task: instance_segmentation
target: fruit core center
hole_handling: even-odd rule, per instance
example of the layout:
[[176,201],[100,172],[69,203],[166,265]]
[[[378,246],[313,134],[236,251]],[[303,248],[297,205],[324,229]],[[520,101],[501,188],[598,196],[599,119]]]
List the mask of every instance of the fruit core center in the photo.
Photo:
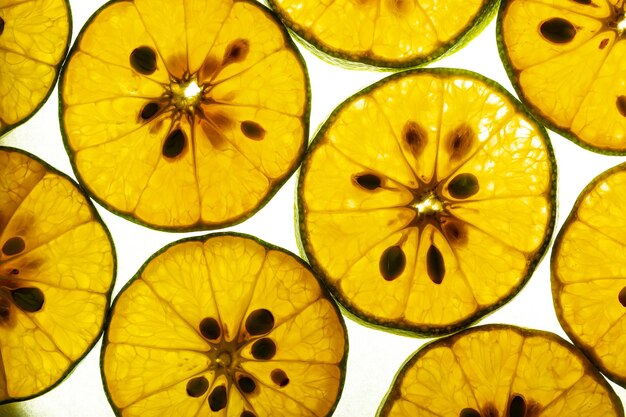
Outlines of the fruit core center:
[[187,109],[191,110],[202,100],[202,92],[203,90],[198,83],[196,79],[192,78],[191,80],[180,82],[171,83],[172,99],[174,104],[178,109],[183,110]]
[[220,352],[216,360],[217,364],[222,367],[227,368],[231,366],[232,361],[232,357],[230,353],[225,351],[221,352]]
[[414,205],[420,215],[426,216],[427,215],[437,214],[443,210],[443,205],[435,193],[430,193],[418,200]]
[[622,15],[620,20],[618,20],[617,25],[617,30],[619,34],[624,34],[626,31],[626,15]]

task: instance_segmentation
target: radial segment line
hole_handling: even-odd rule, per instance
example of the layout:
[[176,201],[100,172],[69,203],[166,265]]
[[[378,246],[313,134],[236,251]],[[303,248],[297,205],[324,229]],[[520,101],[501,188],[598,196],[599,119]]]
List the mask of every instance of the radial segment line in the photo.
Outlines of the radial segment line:
[[[199,249],[201,252],[203,263],[203,269],[207,271],[208,277],[207,281],[208,281],[215,310],[217,314],[217,319],[219,323],[223,324],[224,322],[221,317],[221,314],[212,280],[212,275],[208,265],[209,265],[205,252],[205,247],[203,243]],[[198,329],[197,333],[198,332],[200,334]]]
[[591,229],[592,232],[596,232],[603,236],[609,240],[619,245],[620,246],[625,247],[626,243],[618,240],[614,237],[607,234],[598,228],[594,227],[578,216],[578,221],[583,224],[590,229]]
[[597,343],[592,346],[595,349],[598,343],[602,342],[604,337],[605,336],[618,324],[619,324],[626,315],[626,312],[623,312],[620,317],[615,320],[607,329],[607,330],[602,333],[597,339]]
[[544,405],[542,407],[542,412],[561,398],[566,396],[582,379],[586,374],[583,370],[583,376],[578,379],[571,385],[565,390],[561,391],[557,396]]
[[486,231],[472,223],[466,222],[464,222],[467,226],[472,228],[494,239],[507,248],[516,252],[524,256],[524,258],[527,258],[526,254],[528,253],[526,252],[525,252],[505,242],[500,238]]
[[24,4],[31,3],[35,2],[37,0],[25,0],[21,1],[16,1],[12,3],[7,4],[5,7],[0,7],[0,9],[7,9]]
[[448,245],[453,255],[458,266],[458,269],[466,284],[470,291],[475,304],[475,310],[476,312],[481,305],[478,301],[474,292],[474,288],[471,284],[469,278],[465,272],[460,261],[460,257],[455,249],[448,241],[444,235],[444,239]]
[[[88,56],[93,59],[101,62],[104,64],[112,66],[126,70],[131,71],[128,67],[121,64],[108,61],[98,56],[92,54],[92,53],[82,49],[78,49],[77,52],[81,53]],[[157,84],[165,90],[166,90],[166,84],[159,81],[155,79],[148,75],[142,74],[141,75],[142,78]],[[120,96],[115,96],[115,98],[122,97]],[[138,96],[131,96],[134,97],[140,97]],[[89,103],[84,103],[87,104]]]
[[198,127],[196,124],[197,118],[197,114],[194,112],[192,115],[190,124],[191,144],[191,150],[193,161],[193,169],[194,177],[196,185],[196,190],[198,197],[199,222],[202,218],[203,206],[203,195],[200,189],[200,184],[198,170],[198,158],[196,144],[196,130]]
[[426,411],[426,412],[439,417],[445,417],[443,414],[437,413],[427,408],[422,405],[417,403],[411,399],[410,399],[406,397],[400,396],[399,399],[410,403],[422,410]]
[[0,50],[2,50],[8,53],[12,53],[16,55],[20,56],[26,59],[51,68],[55,70],[55,74],[57,71],[57,67],[61,64],[56,65],[52,63],[46,62],[26,54],[25,52],[21,51],[17,51],[5,45],[0,45]]
[[282,320],[277,322],[271,331],[272,333],[277,329],[286,323],[290,322],[293,319],[312,306],[318,302],[322,300],[322,299],[321,295],[309,303],[305,305],[301,308],[295,310],[290,314],[282,319]]
[[[535,0],[526,0],[527,2],[532,3],[538,4],[552,8],[558,11],[566,11],[574,14],[591,18],[597,20],[599,19],[599,17],[588,14],[578,10],[574,10],[566,7],[562,7],[556,3],[552,3]],[[610,8],[611,4],[607,2],[604,3]]]
[[35,315],[28,316],[30,315],[23,314],[24,318],[32,322],[39,330],[44,336],[48,338],[51,343],[53,344],[56,349],[68,362],[71,365],[74,361],[60,348],[56,342],[52,337],[49,332],[45,330],[45,326],[41,326]]
[[406,319],[407,310],[409,305],[408,302],[410,298],[412,288],[415,282],[416,278],[416,274],[417,266],[419,255],[419,250],[421,246],[422,230],[424,229],[418,228],[413,228],[416,232],[416,248],[414,252],[415,256],[411,273],[409,276],[409,281],[404,299],[403,306],[404,304],[403,311],[401,317]]
[[117,342],[107,341],[106,343],[110,345],[116,345],[134,347],[156,350],[175,353],[186,352],[196,353],[200,355],[206,356],[207,351],[203,351],[187,348],[172,348],[160,347],[149,345],[133,343],[121,342]]
[[269,251],[266,249],[264,249],[264,257],[262,261],[261,265],[259,269],[256,273],[252,288],[250,289],[249,294],[246,300],[242,303],[246,306],[243,312],[242,318],[240,317],[238,325],[235,327],[238,329],[238,333],[241,334],[242,327],[244,322],[244,318],[250,307],[252,299],[253,299],[259,279],[265,265],[268,255]]
[[454,350],[454,345],[453,345],[449,347],[449,348],[453,355],[457,363],[465,381],[466,381],[467,387],[470,390],[475,401],[476,406],[480,409],[480,404],[477,398],[472,385],[455,351]]

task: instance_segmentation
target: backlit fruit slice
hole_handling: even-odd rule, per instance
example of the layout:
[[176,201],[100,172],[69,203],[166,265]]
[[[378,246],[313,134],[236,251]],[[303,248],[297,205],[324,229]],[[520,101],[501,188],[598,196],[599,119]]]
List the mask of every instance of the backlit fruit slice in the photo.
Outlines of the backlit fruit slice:
[[284,250],[244,235],[217,234],[183,240],[166,247],[152,257],[122,291],[114,303],[103,346],[103,374],[110,401],[117,414],[125,417],[200,416],[246,417],[295,416],[323,417],[332,414],[343,384],[348,345],[343,320],[335,304],[303,261]]
[[110,210],[149,227],[172,230],[190,230],[216,228],[243,221],[266,203],[300,163],[308,136],[309,97],[307,76],[304,62],[282,26],[266,8],[251,0],[136,0],[109,2],[94,15],[82,31],[70,54],[61,79],[62,125],[65,140],[75,172],[91,194]]
[[302,168],[298,193],[300,235],[306,255],[342,304],[357,317],[377,326],[431,335],[452,332],[471,323],[504,303],[521,289],[544,253],[552,231],[555,213],[555,170],[552,151],[545,132],[501,86],[474,73],[449,69],[414,70],[392,76],[362,91],[339,106],[319,131]]
[[70,7],[67,0],[2,0],[0,4],[0,135],[22,123],[37,111],[47,99],[56,81],[61,64],[67,52],[71,31]]
[[433,0],[336,0],[330,1],[308,0],[269,0],[270,5],[274,8],[289,28],[315,48],[333,57],[334,62],[352,61],[382,67],[410,67],[425,64],[461,47],[479,33],[495,15],[498,1],[494,0]]
[[498,37],[501,56],[512,82],[523,102],[529,105],[533,113],[550,127],[585,148],[604,153],[626,153],[626,21],[624,0],[503,0],[498,19]]
[[92,347],[102,330],[105,313],[108,307],[115,270],[113,247],[108,233],[93,206],[72,180],[31,155],[15,149],[0,147],[0,403],[26,399],[43,393],[54,387]]
[[378,417],[582,417],[624,417],[624,412],[618,397],[607,382],[581,352],[569,343],[552,333],[501,325],[491,325],[472,328],[428,344],[416,352],[403,366],[397,375],[391,388],[379,409]]
[[605,172],[593,180],[580,195],[557,237],[551,258],[553,300],[560,323],[572,340],[606,376],[626,387],[626,358],[624,354],[626,347],[626,255],[626,164],[621,164]]

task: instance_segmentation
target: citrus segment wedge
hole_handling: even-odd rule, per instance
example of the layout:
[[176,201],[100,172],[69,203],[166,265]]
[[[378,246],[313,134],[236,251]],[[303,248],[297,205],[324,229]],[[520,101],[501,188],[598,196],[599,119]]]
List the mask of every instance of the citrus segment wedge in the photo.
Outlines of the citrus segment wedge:
[[12,148],[0,148],[0,403],[30,398],[47,391],[56,385],[90,349],[102,331],[105,314],[107,310],[115,271],[113,248],[108,233],[92,205],[73,181],[32,156]]
[[71,32],[70,6],[68,0],[34,0],[30,1],[14,0],[7,0],[0,3],[0,136],[28,119],[43,105],[55,85],[60,68],[68,49]]
[[498,19],[498,37],[500,53],[510,78],[522,101],[529,105],[534,115],[544,121],[546,125],[584,147],[597,152],[626,154],[626,47],[626,7],[624,1],[600,0],[508,0],[502,2]]
[[590,183],[580,195],[557,237],[552,254],[552,290],[555,307],[560,323],[574,342],[606,376],[626,387],[626,362],[623,357],[623,351],[626,347],[624,336],[626,329],[626,260],[625,252],[626,241],[624,237],[626,208],[624,193],[626,185],[626,165],[621,164],[601,174]]
[[231,234],[216,234],[180,241],[166,247],[152,257],[122,291],[114,303],[103,346],[103,374],[109,398],[117,414],[125,417],[176,415],[182,417],[218,415],[227,417],[324,416],[332,414],[343,384],[347,351],[347,342],[344,323],[335,304],[305,264],[288,252],[247,236]]
[[179,231],[216,228],[240,222],[250,216],[266,203],[297,167],[305,150],[308,131],[309,100],[308,81],[304,62],[286,32],[270,11],[253,1],[207,0],[164,1],[163,0],[111,1],[94,14],[81,32],[64,69],[60,88],[62,129],[74,170],[92,196],[110,210],[149,227]]
[[554,334],[545,332],[502,325],[491,325],[472,328],[428,344],[408,359],[399,371],[386,397],[379,408],[378,417],[429,417],[433,416],[480,417],[623,417],[624,412],[618,397],[597,370],[578,349]]
[[472,73],[447,69],[412,71],[392,76],[360,92],[339,106],[318,132],[303,165],[298,187],[299,229],[304,252],[336,297],[352,314],[370,324],[403,331],[431,334],[452,332],[476,320],[504,303],[517,292],[529,277],[543,255],[552,232],[555,212],[555,169],[552,152],[544,130],[527,115],[519,103],[495,83]]

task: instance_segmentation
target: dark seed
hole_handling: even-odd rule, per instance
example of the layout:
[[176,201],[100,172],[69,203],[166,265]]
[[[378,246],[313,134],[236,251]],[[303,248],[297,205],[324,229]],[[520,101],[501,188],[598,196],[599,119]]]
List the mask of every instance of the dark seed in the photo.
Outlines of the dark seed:
[[215,340],[219,338],[221,334],[221,329],[219,324],[217,320],[210,317],[208,317],[203,319],[200,323],[199,328],[201,334],[206,338],[210,340]]
[[241,123],[241,130],[244,135],[250,139],[258,141],[263,140],[266,132],[264,128],[259,124],[253,121],[245,121]]
[[208,380],[204,377],[197,377],[189,380],[186,387],[186,391],[189,396],[197,398],[205,394],[208,389],[209,385]]
[[459,414],[459,417],[481,417],[480,413],[476,410],[472,408],[463,408]]
[[241,413],[240,417],[256,417],[256,416],[253,412],[246,410],[245,410]]
[[467,155],[476,140],[476,135],[470,126],[466,124],[462,124],[449,134],[446,139],[447,149],[450,155],[450,159],[454,160],[458,160]]
[[373,174],[363,174],[355,176],[355,180],[358,185],[365,189],[370,190],[374,190],[381,187],[381,179],[377,175]]
[[427,140],[427,132],[422,126],[417,123],[413,121],[408,121],[404,126],[402,135],[411,152],[415,157],[419,156],[425,147]]
[[602,40],[599,45],[599,49],[605,49],[608,44],[610,39],[606,38]]
[[208,398],[208,402],[210,407],[212,411],[216,412],[225,408],[227,404],[228,397],[226,387],[222,385],[218,386],[219,387],[214,388]]
[[525,417],[526,413],[526,403],[523,397],[516,395],[511,400],[509,406],[509,412],[508,417]]
[[465,199],[470,197],[477,193],[480,189],[477,177],[470,173],[464,173],[458,175],[452,179],[448,185],[448,189],[450,194],[453,198],[461,199]]
[[256,389],[256,385],[255,381],[251,378],[247,376],[242,376],[238,379],[238,383],[239,387],[242,392],[247,394],[252,393]]
[[250,313],[245,323],[245,327],[248,333],[253,336],[256,336],[268,333],[274,326],[275,322],[273,314],[269,310],[265,309],[257,309]]
[[576,34],[576,29],[572,23],[565,19],[557,17],[556,18],[552,18],[542,23],[540,27],[540,32],[545,39],[551,42],[559,44],[571,42]]
[[432,282],[436,284],[440,284],[445,276],[445,265],[443,257],[441,253],[437,247],[431,244],[427,252],[427,256],[426,260],[427,266],[427,271],[430,278]]
[[457,220],[448,220],[442,223],[442,229],[445,236],[449,243],[455,245],[459,245],[467,243],[467,232],[465,224]]
[[276,346],[273,340],[267,338],[263,338],[258,340],[252,345],[251,352],[254,358],[260,360],[269,360],[273,358],[276,352]]
[[618,296],[618,299],[622,306],[626,307],[626,287],[623,287]]
[[572,0],[582,5],[589,5],[593,2],[590,0]]
[[156,57],[156,53],[151,47],[147,46],[142,46],[135,49],[131,52],[130,59],[130,64],[133,69],[138,72],[145,75],[150,75],[156,71],[157,62]]
[[397,245],[395,245],[386,249],[381,256],[379,263],[379,269],[382,276],[386,281],[392,281],[402,274],[406,265],[406,257],[401,247]]
[[223,60],[223,65],[242,61],[246,58],[249,51],[249,42],[244,39],[237,39],[229,44],[225,53]]
[[290,381],[286,373],[281,369],[274,369],[271,373],[271,378],[274,383],[280,387],[284,387],[288,385]]
[[155,102],[150,102],[144,106],[141,112],[141,119],[146,120],[150,120],[159,110],[159,104]]
[[618,110],[622,116],[626,117],[626,95],[621,95],[617,97],[616,104]]
[[5,298],[0,298],[0,323],[8,321],[10,317],[11,308],[11,304],[10,301]]
[[163,144],[162,153],[165,157],[174,158],[180,155],[184,150],[186,143],[186,138],[184,132],[180,129],[176,129],[170,133]]
[[18,254],[22,252],[25,248],[25,241],[20,237],[16,236],[7,240],[3,246],[2,251],[4,254],[9,256]]
[[0,34],[1,36],[4,30],[5,25],[5,21],[0,17]]
[[11,291],[12,298],[16,305],[22,310],[28,312],[35,312],[40,311],[43,306],[45,298],[43,292],[39,288],[33,287],[29,287],[25,288],[19,288]]

